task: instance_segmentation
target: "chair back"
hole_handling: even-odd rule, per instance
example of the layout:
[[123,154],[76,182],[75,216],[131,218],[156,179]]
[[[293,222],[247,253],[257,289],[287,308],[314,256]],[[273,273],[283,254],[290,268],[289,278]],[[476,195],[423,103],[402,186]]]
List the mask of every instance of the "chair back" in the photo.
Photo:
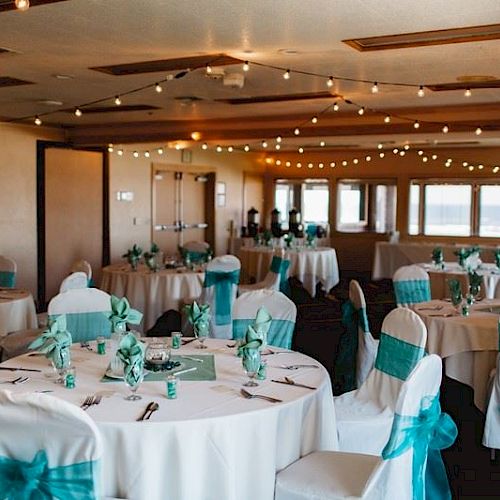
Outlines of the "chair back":
[[207,260],[208,255],[210,251],[210,246],[207,242],[193,241],[189,241],[183,245],[180,249],[182,257],[184,258],[188,255],[191,262],[196,263],[203,262]]
[[358,397],[375,401],[378,406],[382,408],[388,407],[394,412],[401,388],[404,382],[425,354],[425,347],[427,339],[427,333],[426,326],[418,315],[409,309],[405,308],[396,308],[387,315],[382,324],[380,340],[375,361],[374,368],[358,391]]
[[211,315],[211,327],[210,336],[217,338],[232,338],[232,307],[235,300],[239,282],[241,264],[237,257],[230,255],[224,255],[214,259],[207,265],[202,294],[200,298],[201,303],[210,305]]
[[100,499],[100,476],[99,472],[102,449],[100,434],[94,421],[82,410],[75,405],[45,394],[25,393],[13,393],[9,391],[0,391],[0,480],[2,498],[60,498],[86,500]]
[[49,302],[48,309],[48,315],[50,319],[61,314],[66,314],[67,322],[67,329],[71,334],[74,342],[85,342],[90,340],[94,340],[99,336],[109,337],[111,334],[111,322],[109,318],[111,311],[110,295],[100,290],[92,288],[86,288],[84,289],[73,289],[57,295]]
[[16,284],[17,265],[15,261],[9,258],[0,255],[0,287],[11,288],[15,288]]
[[430,282],[428,273],[422,268],[416,265],[400,267],[393,275],[393,283],[397,306],[408,306],[414,304],[431,300]]
[[288,273],[290,264],[290,260],[286,259],[283,257],[276,255],[274,255],[272,259],[270,269],[268,275],[273,279],[273,285],[272,289],[278,290],[285,294],[285,295],[290,296],[290,287],[288,281]]
[[82,259],[75,262],[72,267],[71,270],[72,273],[77,272],[82,272],[86,274],[87,278],[87,286],[91,286],[92,284],[92,269],[91,264],[87,261]]
[[62,281],[60,286],[59,293],[62,293],[69,290],[76,289],[82,289],[88,287],[88,279],[86,273],[82,272],[74,272],[68,276]]
[[290,349],[292,345],[293,335],[295,326],[297,310],[295,304],[282,293],[275,290],[262,289],[256,291],[246,292],[236,299],[233,308],[233,338],[238,339],[245,337],[248,326],[253,324],[259,307],[264,307],[272,317],[271,324],[267,336],[267,344],[275,346]]
[[[486,414],[485,424],[482,442],[484,446],[494,449],[500,449],[500,354],[497,355],[496,370],[492,381],[490,379],[491,387],[491,392],[488,403]],[[500,322],[499,324],[499,337],[500,335]]]

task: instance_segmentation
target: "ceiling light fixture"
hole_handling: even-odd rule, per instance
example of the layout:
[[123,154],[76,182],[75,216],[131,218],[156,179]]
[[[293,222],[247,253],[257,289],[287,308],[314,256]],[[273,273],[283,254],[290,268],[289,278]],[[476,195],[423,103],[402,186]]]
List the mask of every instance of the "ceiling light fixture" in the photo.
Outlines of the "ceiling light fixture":
[[366,108],[363,107],[359,108],[358,113],[360,116],[364,115],[365,111],[365,109]]
[[155,90],[157,93],[161,93],[163,90],[162,86],[158,83],[156,83],[155,86]]
[[330,76],[327,81],[326,83],[327,87],[332,88],[334,84],[334,80],[332,76]]
[[115,96],[114,102],[116,106],[120,106],[122,103],[122,101],[119,95]]
[[290,74],[290,70],[288,69],[284,72],[283,77],[285,80],[289,80],[291,75]]
[[244,72],[248,72],[250,68],[249,66],[249,62],[247,61],[245,61],[242,68]]
[[443,134],[444,132],[445,134],[449,132],[449,128],[447,124],[443,126],[442,130]]
[[36,116],[34,120],[35,125],[39,126],[42,125],[42,120],[38,117],[40,116]]
[[374,82],[373,86],[371,88],[371,92],[374,93],[378,93],[379,91],[378,83],[376,82]]
[[74,112],[75,116],[80,117],[82,116],[82,111],[81,109],[77,107]]
[[335,112],[339,110],[339,105],[335,102],[333,105],[333,111],[335,111]]
[[467,97],[471,97],[472,93],[471,94],[471,89],[469,88],[467,88],[464,93],[464,96]]
[[318,120],[317,116],[313,116],[311,119],[311,121],[314,125],[315,124],[319,121]]
[[386,115],[384,119],[385,124],[386,123],[390,123],[391,121],[391,117],[388,115]]
[[417,93],[418,97],[424,97],[425,95],[424,87],[421,85],[420,85]]
[[482,134],[482,130],[481,127],[477,127],[475,131],[476,136],[477,135],[481,135]]

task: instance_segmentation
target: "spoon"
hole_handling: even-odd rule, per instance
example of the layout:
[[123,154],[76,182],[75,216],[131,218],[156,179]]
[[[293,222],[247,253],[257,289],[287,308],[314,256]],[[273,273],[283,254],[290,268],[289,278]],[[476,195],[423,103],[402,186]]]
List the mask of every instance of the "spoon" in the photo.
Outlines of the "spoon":
[[155,403],[152,404],[149,410],[149,414],[143,419],[148,420],[149,420],[152,414],[159,409],[159,404],[155,402]]

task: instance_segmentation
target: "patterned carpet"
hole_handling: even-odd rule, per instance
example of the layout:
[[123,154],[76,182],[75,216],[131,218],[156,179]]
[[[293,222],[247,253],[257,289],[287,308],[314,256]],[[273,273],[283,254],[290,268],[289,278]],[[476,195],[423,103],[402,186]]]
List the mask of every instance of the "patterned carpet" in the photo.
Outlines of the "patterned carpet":
[[[484,422],[484,416],[473,404],[473,394],[469,387],[444,376],[441,391],[441,403],[443,411],[449,413],[457,424],[459,434],[455,444],[443,452],[443,456],[451,486],[453,498],[466,500],[471,499],[500,499],[500,451],[495,461],[490,461],[490,450],[481,445]],[[341,322],[341,305],[347,299],[349,279],[345,279],[327,294],[318,289],[315,299],[310,297],[298,281],[291,279],[292,299],[297,306],[298,314],[293,348],[309,355],[321,362],[328,370],[331,376],[334,394],[341,394],[343,390],[343,379],[335,370],[335,364],[341,339],[345,332]],[[391,281],[370,282],[367,278],[357,276],[365,295],[370,326],[374,336],[378,337],[384,316],[395,307]]]

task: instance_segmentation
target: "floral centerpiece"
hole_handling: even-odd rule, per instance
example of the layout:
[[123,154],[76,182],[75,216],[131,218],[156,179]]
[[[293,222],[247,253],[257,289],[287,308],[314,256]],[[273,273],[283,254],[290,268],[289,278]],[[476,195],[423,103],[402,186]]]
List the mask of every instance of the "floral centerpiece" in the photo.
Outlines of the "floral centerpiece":
[[136,271],[137,269],[138,264],[143,252],[141,247],[137,246],[137,244],[134,244],[132,248],[127,250],[127,253],[123,254],[122,257],[127,259],[128,262],[131,266],[132,270]]

